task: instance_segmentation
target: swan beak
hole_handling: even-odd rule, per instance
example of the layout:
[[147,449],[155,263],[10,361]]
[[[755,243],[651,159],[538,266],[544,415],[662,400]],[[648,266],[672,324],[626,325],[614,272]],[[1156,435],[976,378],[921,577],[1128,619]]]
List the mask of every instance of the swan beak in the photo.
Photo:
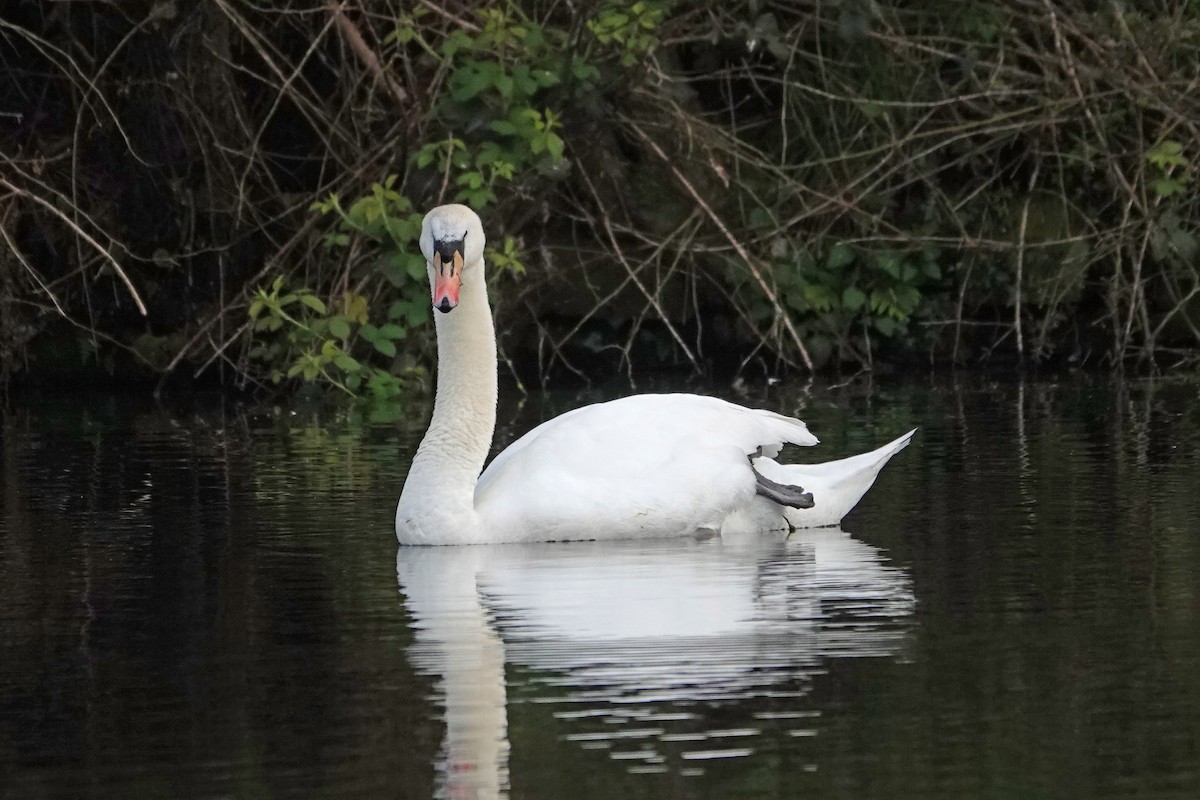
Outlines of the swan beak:
[[432,264],[434,275],[432,294],[432,301],[434,308],[443,313],[448,313],[458,305],[464,261],[463,254],[463,241],[440,241],[436,243]]

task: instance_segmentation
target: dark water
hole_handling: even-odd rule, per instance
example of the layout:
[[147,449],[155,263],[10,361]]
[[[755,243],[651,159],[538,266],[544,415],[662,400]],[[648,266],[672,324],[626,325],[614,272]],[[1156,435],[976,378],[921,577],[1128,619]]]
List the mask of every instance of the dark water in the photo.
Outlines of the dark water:
[[[391,516],[423,412],[401,425],[237,409],[214,402],[161,407],[133,399],[43,399],[4,412],[0,451],[0,796],[7,797],[698,797],[1200,797],[1200,382],[1178,379],[1127,383],[1101,377],[1032,381],[939,378],[846,387],[778,386],[748,401],[804,416],[831,458],[867,449],[919,424],[921,431],[839,529],[729,543],[717,540],[396,550]],[[555,394],[502,410],[502,437],[511,438],[541,418],[584,400]]]

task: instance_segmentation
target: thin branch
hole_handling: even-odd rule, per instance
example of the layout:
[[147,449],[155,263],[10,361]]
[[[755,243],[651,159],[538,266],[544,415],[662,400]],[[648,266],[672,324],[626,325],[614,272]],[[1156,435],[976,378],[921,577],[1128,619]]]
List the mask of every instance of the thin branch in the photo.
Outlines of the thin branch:
[[667,165],[676,178],[723,234],[745,264],[777,316],[783,323],[809,371],[815,370],[812,361],[792,322],[788,313],[781,305],[774,291],[766,281],[742,244],[733,235],[689,181],[655,141],[648,136],[634,121],[626,119],[628,125]]
[[132,282],[119,263],[107,249],[53,204],[43,198],[12,183],[6,178],[0,177],[0,184],[8,188],[15,193],[29,198],[46,209],[59,218],[72,229],[75,233],[103,255],[126,286],[134,302],[142,316],[147,316],[147,309]]

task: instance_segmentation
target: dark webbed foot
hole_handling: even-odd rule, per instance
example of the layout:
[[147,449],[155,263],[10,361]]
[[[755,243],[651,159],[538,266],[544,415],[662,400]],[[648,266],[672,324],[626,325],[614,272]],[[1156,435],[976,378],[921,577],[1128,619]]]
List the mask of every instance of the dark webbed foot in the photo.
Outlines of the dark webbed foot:
[[765,477],[752,468],[756,479],[756,493],[781,505],[802,509],[812,508],[815,504],[811,492],[805,492],[802,487],[777,483]]

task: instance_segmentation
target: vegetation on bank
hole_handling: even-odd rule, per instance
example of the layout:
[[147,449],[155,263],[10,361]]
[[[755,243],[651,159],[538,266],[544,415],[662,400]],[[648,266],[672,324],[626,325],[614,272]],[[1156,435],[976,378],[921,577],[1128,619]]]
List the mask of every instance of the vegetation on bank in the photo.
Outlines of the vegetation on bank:
[[1195,364],[1200,350],[1200,130],[1200,2],[1179,0],[1129,4],[1055,0],[905,3],[885,1],[674,3],[651,0],[588,0],[583,5],[540,2],[189,4],[159,0],[126,4],[10,4],[0,22],[0,357],[4,376],[95,367],[122,374],[213,376],[244,386],[316,385],[386,400],[425,380],[432,331],[424,265],[415,243],[423,210],[440,202],[468,202],[483,215],[504,367],[526,381],[669,365],[725,373],[874,366],[908,359],[971,363],[997,358],[1116,364]]

